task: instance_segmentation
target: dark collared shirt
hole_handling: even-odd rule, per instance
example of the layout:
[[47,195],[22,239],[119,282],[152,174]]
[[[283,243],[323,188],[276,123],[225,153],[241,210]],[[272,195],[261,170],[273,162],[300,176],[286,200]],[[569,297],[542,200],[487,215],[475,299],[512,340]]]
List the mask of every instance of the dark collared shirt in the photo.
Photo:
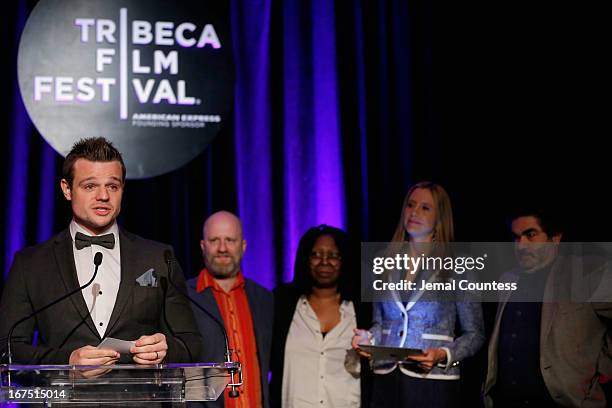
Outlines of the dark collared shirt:
[[[500,330],[498,354],[498,376],[493,396],[497,407],[556,407],[545,385],[540,369],[540,338],[542,302],[512,302],[512,296],[505,307],[502,316]],[[516,299],[524,298],[526,292],[543,294],[550,266],[532,274],[521,274],[517,285]]]

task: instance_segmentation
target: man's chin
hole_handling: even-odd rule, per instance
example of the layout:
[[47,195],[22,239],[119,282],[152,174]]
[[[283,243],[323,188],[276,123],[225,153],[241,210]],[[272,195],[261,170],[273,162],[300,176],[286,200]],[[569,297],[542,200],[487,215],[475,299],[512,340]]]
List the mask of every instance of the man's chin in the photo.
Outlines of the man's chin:
[[536,272],[545,268],[547,264],[543,262],[534,263],[536,262],[528,262],[530,263],[521,264],[523,271],[528,274]]
[[208,270],[211,275],[216,279],[220,279],[220,280],[233,278],[234,277],[238,274],[239,270],[239,269],[230,268],[225,269],[221,268],[210,268],[209,266]]
[[[113,224],[115,219],[109,216],[106,220],[106,218],[101,220],[96,218],[95,222],[84,222],[80,220],[76,220],[77,224],[78,224],[90,232],[98,235],[108,230]],[[101,217],[96,217],[99,218]]]

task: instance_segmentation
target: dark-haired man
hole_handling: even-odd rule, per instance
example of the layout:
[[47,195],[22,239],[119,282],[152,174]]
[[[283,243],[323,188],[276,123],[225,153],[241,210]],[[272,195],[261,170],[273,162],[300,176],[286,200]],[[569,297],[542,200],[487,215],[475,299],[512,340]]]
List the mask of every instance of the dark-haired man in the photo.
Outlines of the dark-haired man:
[[555,219],[543,210],[525,209],[511,217],[511,228],[515,243],[515,252],[521,270],[508,274],[505,278],[518,282],[517,291],[499,304],[495,324],[489,346],[487,378],[484,389],[486,407],[583,407],[606,408],[606,397],[599,382],[612,374],[612,300],[606,297],[595,300],[582,295],[584,303],[576,303],[569,295],[589,279],[602,282],[608,267],[604,260],[560,254],[558,245],[563,234]]
[[[189,304],[170,286],[165,293],[159,283],[159,273],[166,270],[164,254],[171,247],[130,234],[117,225],[116,219],[120,211],[126,171],[121,154],[112,144],[101,137],[78,141],[64,160],[61,188],[65,198],[71,203],[73,218],[68,228],[49,240],[33,247],[24,249],[16,254],[0,301],[0,337],[5,337],[14,323],[89,281],[93,275],[95,253],[101,253],[103,257],[95,280],[86,288],[18,325],[12,336],[12,362],[28,364],[55,364],[100,365],[121,361],[148,364],[191,361],[200,352],[200,338]],[[106,337],[136,342],[123,358],[116,350],[97,346]],[[184,286],[182,271],[176,270],[173,276],[175,281]],[[34,331],[38,331],[37,344],[33,344]]]

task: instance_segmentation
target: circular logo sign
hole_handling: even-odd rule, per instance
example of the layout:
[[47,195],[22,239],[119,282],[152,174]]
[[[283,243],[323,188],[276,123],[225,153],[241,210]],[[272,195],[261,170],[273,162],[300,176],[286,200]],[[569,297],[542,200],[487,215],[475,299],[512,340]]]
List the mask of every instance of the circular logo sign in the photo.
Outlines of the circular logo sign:
[[181,1],[168,3],[162,0],[82,0],[41,0],[31,13],[22,34],[18,57],[19,84],[24,103],[35,126],[53,148],[65,156],[77,140],[87,137],[102,136],[113,142],[123,155],[129,178],[144,178],[166,173],[183,165],[200,153],[214,137],[227,119],[233,103],[233,72],[228,2]]

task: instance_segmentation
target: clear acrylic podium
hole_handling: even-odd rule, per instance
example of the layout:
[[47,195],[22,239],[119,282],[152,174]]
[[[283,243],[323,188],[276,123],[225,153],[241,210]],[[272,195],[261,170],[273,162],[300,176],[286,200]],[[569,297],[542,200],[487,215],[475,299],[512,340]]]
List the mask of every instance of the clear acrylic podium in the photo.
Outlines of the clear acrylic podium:
[[133,406],[147,406],[153,403],[169,403],[163,406],[183,406],[190,401],[212,401],[217,399],[228,384],[239,385],[241,381],[235,382],[233,378],[241,378],[240,363],[220,363],[164,364],[150,366],[134,365],[88,366],[54,365],[0,365],[1,384],[0,389],[0,406],[6,406],[6,403],[47,405],[66,404],[84,405],[95,404],[109,404]]

